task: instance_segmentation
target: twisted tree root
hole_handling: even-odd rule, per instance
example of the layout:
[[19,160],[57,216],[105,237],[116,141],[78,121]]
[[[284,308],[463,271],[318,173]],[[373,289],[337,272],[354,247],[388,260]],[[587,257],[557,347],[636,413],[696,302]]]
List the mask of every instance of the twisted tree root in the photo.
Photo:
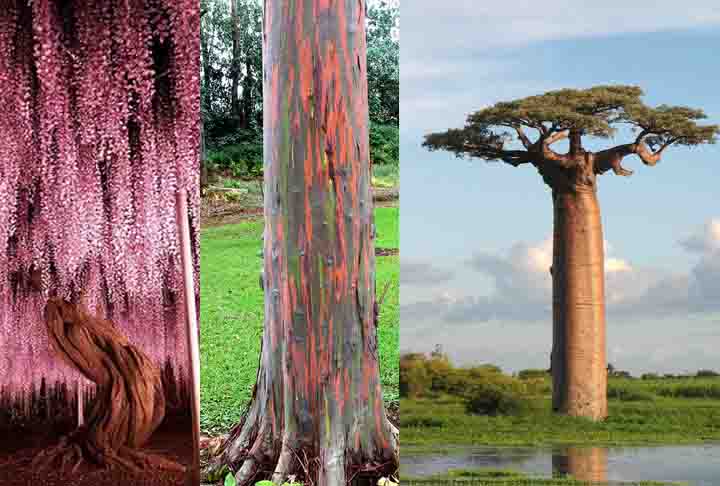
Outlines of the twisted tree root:
[[71,463],[74,473],[83,461],[108,468],[120,468],[137,474],[148,468],[157,468],[184,473],[184,466],[157,455],[139,451],[163,420],[165,413],[165,400],[160,377],[160,371],[142,351],[130,343],[111,321],[92,316],[79,306],[53,297],[46,306],[45,315],[51,344],[61,358],[98,386],[97,398],[86,419],[86,424],[60,440],[58,444],[41,452],[33,461],[33,467],[45,469],[59,462],[61,470]]

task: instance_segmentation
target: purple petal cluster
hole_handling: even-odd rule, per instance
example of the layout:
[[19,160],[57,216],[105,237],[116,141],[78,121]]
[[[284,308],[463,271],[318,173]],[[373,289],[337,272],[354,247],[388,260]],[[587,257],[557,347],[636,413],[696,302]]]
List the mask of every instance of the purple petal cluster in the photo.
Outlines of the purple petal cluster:
[[[23,393],[39,385],[41,378],[71,382],[81,377],[59,362],[48,346],[42,314],[47,297],[52,294],[78,300],[117,322],[130,338],[160,363],[169,359],[179,374],[186,370],[182,274],[175,220],[175,193],[180,187],[188,191],[197,278],[199,195],[199,3],[187,0],[0,0],[0,386]],[[34,270],[42,276],[42,293],[30,291],[25,281]]]

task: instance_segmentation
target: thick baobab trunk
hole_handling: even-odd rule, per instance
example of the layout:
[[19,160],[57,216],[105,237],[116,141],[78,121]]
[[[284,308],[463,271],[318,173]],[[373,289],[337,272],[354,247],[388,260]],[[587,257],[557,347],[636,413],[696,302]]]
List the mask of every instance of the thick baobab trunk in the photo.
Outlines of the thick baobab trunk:
[[182,466],[159,457],[143,453],[138,449],[145,444],[164,418],[165,402],[159,370],[143,352],[128,342],[112,322],[91,316],[78,306],[53,297],[46,306],[46,320],[50,341],[58,356],[98,385],[97,397],[83,425],[69,436],[62,439],[59,445],[40,454],[35,460],[35,464],[43,468],[59,460],[62,467],[72,462],[75,470],[84,459],[100,465],[123,468],[138,473],[148,466],[161,467],[179,471],[185,470]]
[[374,309],[375,290],[374,231],[369,156],[364,1],[265,0],[265,20],[265,241],[264,256],[265,324],[258,376],[248,413],[223,446],[215,467],[226,463],[236,474],[237,484],[251,484],[264,476],[280,483],[292,474],[304,483],[341,486],[355,477],[388,475],[397,469],[398,432],[386,418],[380,382]]
[[553,279],[553,347],[552,358],[553,392],[553,409],[569,415],[586,417],[597,420],[607,418],[607,388],[604,287],[604,254],[600,212],[594,186],[581,186],[572,190],[553,191],[554,207],[554,237],[552,273]]

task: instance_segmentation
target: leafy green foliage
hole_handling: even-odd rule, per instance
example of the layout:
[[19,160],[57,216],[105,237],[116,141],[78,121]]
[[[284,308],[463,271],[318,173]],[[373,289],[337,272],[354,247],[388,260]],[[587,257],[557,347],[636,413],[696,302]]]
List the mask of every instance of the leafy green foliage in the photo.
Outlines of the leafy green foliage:
[[472,367],[454,368],[445,354],[434,352],[428,356],[420,353],[412,353],[401,356],[400,361],[400,390],[401,396],[415,398],[423,396],[436,396],[440,394],[448,394],[469,399],[477,395],[476,391],[492,388],[497,388],[512,394],[520,395],[528,393],[532,394],[532,387],[517,378],[503,374],[500,368],[491,364],[486,364]]
[[[240,31],[240,38],[233,53],[233,28],[229,0],[201,0],[201,89],[203,133],[207,150],[205,161],[211,170],[225,172],[239,178],[252,178],[261,176],[263,167],[262,108],[262,40],[261,31],[262,5],[259,0],[234,0],[240,24],[244,26]],[[367,59],[370,121],[370,155],[375,165],[399,165],[399,45],[397,33],[399,10],[396,2],[381,0],[368,7],[367,28]],[[232,98],[232,77],[239,72],[238,87],[241,114],[233,113]]]
[[[465,389],[483,391],[483,397],[499,394],[498,390],[508,391],[523,400],[522,408],[516,413],[508,415],[485,415],[468,413],[468,398],[473,394],[426,391],[415,398],[401,399],[401,425],[405,447],[430,447],[434,450],[444,444],[472,444],[543,445],[565,443],[578,443],[602,445],[650,443],[695,443],[711,440],[720,440],[720,377],[685,377],[646,379],[612,377],[608,378],[609,418],[602,423],[553,413],[551,406],[551,377],[522,379],[525,388],[515,388],[501,377],[486,376],[484,383],[465,377]],[[407,379],[401,367],[401,382]]]
[[262,176],[263,172],[263,147],[254,141],[244,141],[237,144],[231,145],[227,145],[217,150],[210,150],[207,160],[212,165],[215,170],[224,171],[229,171],[233,177],[240,178],[256,178]]
[[607,395],[609,399],[615,399],[623,401],[652,401],[656,398],[655,394],[650,391],[640,389],[637,387],[627,385],[629,384],[621,383],[618,384],[608,383]]
[[720,381],[714,379],[714,381],[694,383],[688,382],[677,384],[666,384],[655,386],[655,392],[661,396],[679,398],[705,398],[720,399]]
[[369,6],[367,16],[367,67],[369,112],[371,121],[381,124],[398,126],[399,121],[399,36],[398,32],[399,22],[399,9],[396,1],[381,0]]
[[399,166],[399,128],[395,125],[383,125],[375,122],[371,122],[369,135],[369,139],[371,154],[371,158],[374,165],[384,165]]
[[400,169],[399,165],[373,165],[373,172],[372,185],[375,187],[386,188],[390,188],[399,186],[400,180]]
[[517,375],[519,379],[524,380],[539,379],[545,379],[549,378],[550,374],[548,370],[542,369],[527,369],[519,371]]
[[[638,133],[634,143],[645,143],[653,152],[657,152],[672,144],[689,146],[715,142],[719,129],[717,125],[699,125],[698,121],[707,118],[702,110],[679,106],[661,105],[655,108],[645,105],[641,99],[643,92],[638,86],[598,86],[586,89],[562,89],[507,102],[500,102],[490,107],[471,113],[467,118],[465,127],[427,135],[423,145],[430,150],[447,150],[460,157],[474,157],[489,160],[501,160],[514,165],[526,162],[534,162],[542,146],[548,146],[563,133],[567,131],[582,135],[604,138],[613,137],[619,125],[628,125]],[[528,150],[508,150],[507,145],[517,140]],[[525,130],[531,130],[538,135],[534,141],[526,134]],[[535,159],[526,154],[534,151]]]
[[525,402],[518,394],[508,390],[499,385],[487,383],[483,383],[473,386],[469,398],[466,403],[466,409],[468,413],[494,416],[497,415],[514,415],[520,413],[525,407]]

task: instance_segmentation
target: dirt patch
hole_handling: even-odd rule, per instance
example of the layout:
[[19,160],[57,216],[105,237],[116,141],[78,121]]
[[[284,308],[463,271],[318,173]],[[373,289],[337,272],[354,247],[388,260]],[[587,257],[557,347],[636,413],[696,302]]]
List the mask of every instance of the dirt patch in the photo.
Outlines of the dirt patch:
[[[63,486],[71,484],[75,486],[185,486],[190,484],[190,476],[186,473],[171,472],[160,469],[149,469],[140,474],[127,473],[120,470],[108,470],[83,462],[74,475],[67,466],[66,471],[52,470],[42,473],[28,467],[36,455],[41,451],[56,444],[61,436],[70,431],[66,429],[34,426],[0,431],[0,483],[4,486],[25,486],[33,484],[47,486]],[[192,463],[192,441],[191,422],[185,418],[172,418],[165,421],[151,437],[142,451],[158,455],[186,466]]]
[[373,199],[375,203],[391,203],[396,202],[399,198],[399,187],[383,188],[373,187]]
[[384,248],[376,247],[375,251],[375,255],[378,256],[395,256],[399,254],[399,249],[397,248]]
[[[256,204],[249,204],[249,199],[233,200],[229,200],[224,198],[212,197],[202,197],[200,210],[201,228],[207,228],[239,223],[251,219],[263,218],[263,209],[261,200],[256,201]],[[373,188],[373,198],[376,207],[384,207],[397,205],[399,198],[399,188]]]
[[221,213],[209,216],[201,217],[201,227],[204,228],[216,227],[231,224],[235,224],[252,219],[263,218],[263,208],[230,207]]
[[400,411],[399,402],[392,402],[386,406],[386,412],[388,419],[395,427],[400,428]]

